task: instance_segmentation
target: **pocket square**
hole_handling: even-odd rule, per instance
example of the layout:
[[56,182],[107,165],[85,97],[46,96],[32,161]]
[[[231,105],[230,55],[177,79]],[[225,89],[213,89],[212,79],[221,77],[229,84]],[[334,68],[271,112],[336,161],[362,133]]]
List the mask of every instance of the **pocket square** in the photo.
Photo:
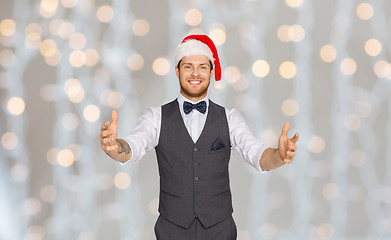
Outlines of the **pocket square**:
[[222,140],[218,137],[213,144],[211,148],[211,151],[213,151],[223,148],[225,148],[225,146]]

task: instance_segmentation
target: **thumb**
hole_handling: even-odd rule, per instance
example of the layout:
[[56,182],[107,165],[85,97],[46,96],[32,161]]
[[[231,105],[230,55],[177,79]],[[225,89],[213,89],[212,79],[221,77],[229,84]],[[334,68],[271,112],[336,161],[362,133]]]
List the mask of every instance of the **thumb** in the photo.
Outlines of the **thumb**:
[[290,126],[288,122],[286,122],[283,127],[281,135],[287,136],[289,129]]
[[115,126],[117,126],[117,123],[118,115],[116,110],[113,110],[112,113],[111,117],[112,119],[111,124]]

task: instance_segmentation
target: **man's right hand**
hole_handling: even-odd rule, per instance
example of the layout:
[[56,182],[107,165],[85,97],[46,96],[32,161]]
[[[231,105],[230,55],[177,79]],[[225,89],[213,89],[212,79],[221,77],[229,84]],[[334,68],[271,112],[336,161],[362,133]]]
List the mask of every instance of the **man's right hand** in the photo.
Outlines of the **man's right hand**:
[[118,149],[117,138],[118,133],[117,126],[117,121],[118,115],[116,110],[113,110],[111,116],[111,123],[107,121],[102,125],[101,130],[100,136],[101,148],[108,154],[113,151],[117,149]]

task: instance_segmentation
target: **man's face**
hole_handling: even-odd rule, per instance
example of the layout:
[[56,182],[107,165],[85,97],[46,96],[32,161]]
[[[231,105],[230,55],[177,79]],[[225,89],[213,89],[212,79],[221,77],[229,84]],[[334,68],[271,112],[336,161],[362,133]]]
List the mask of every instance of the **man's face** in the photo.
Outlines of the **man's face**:
[[213,75],[208,57],[201,55],[195,55],[182,58],[180,65],[176,67],[176,74],[179,80],[182,95],[190,100],[196,102],[204,98],[207,94],[207,90],[210,83],[210,80]]

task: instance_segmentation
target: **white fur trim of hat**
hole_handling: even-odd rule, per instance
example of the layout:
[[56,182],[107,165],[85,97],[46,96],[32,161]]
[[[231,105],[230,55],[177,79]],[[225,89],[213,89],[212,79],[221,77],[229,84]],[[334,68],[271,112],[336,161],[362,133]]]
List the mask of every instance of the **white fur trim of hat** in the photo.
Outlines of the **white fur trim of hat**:
[[183,57],[197,55],[205,55],[214,65],[214,60],[212,51],[210,49],[207,45],[200,41],[194,39],[190,39],[180,44],[176,49],[174,53],[174,65],[177,66],[180,61]]

